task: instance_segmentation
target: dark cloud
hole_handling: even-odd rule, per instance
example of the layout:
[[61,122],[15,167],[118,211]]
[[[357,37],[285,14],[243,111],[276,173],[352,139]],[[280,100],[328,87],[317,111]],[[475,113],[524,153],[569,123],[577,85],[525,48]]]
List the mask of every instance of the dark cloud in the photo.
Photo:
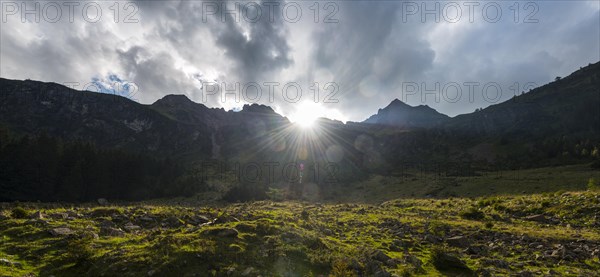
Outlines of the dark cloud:
[[[349,120],[363,120],[394,99],[403,97],[402,84],[407,82],[426,83],[430,86],[436,83],[493,82],[500,84],[504,90],[501,101],[512,97],[511,85],[531,83],[542,85],[557,76],[564,76],[584,65],[600,60],[600,3],[593,1],[562,2],[558,1],[535,2],[539,9],[536,15],[538,23],[513,22],[509,3],[500,2],[504,13],[501,21],[495,23],[485,22],[479,13],[472,24],[468,22],[465,14],[458,23],[434,22],[431,17],[423,23],[417,15],[406,22],[401,19],[403,2],[389,1],[352,1],[336,2],[338,23],[323,23],[326,12],[321,1],[319,22],[314,22],[310,2],[300,2],[304,16],[297,22],[285,21],[279,8],[272,19],[267,16],[264,2],[255,2],[264,9],[258,22],[249,22],[238,16],[238,20],[220,10],[203,21],[202,1],[180,1],[136,1],[138,23],[124,23],[122,19],[126,12],[122,10],[120,23],[113,22],[109,2],[100,2],[104,13],[101,21],[92,24],[76,17],[74,24],[64,20],[58,22],[22,23],[19,16],[1,24],[1,77],[23,79],[27,78],[58,82],[78,82],[83,84],[116,76],[126,82],[133,82],[140,88],[135,97],[144,103],[150,103],[169,93],[182,93],[199,102],[202,98],[200,80],[216,80],[230,82],[299,82],[307,92],[313,81],[332,82],[339,84],[338,103],[326,104],[330,108],[340,110]],[[465,96],[456,104],[427,98],[425,102],[418,96],[407,100],[410,105],[426,104],[450,115],[468,112],[492,104],[479,97],[471,101]],[[274,103],[262,101],[285,113],[298,105],[284,101],[280,95],[276,95]],[[210,106],[227,106],[217,97],[205,103]],[[528,13],[521,8],[521,19]]]

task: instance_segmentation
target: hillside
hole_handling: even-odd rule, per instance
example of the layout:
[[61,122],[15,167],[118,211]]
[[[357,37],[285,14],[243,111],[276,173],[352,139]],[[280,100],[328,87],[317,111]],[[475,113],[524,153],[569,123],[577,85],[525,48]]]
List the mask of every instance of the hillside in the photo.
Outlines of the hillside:
[[25,274],[65,276],[338,276],[493,276],[502,275],[535,276],[594,276],[600,269],[600,237],[597,231],[600,226],[598,216],[600,196],[597,192],[571,192],[539,195],[472,198],[393,200],[380,205],[258,201],[251,203],[204,207],[145,203],[99,206],[63,206],[55,204],[25,204],[23,209],[5,203],[0,211],[0,234],[4,240],[0,247],[0,276],[21,276]]

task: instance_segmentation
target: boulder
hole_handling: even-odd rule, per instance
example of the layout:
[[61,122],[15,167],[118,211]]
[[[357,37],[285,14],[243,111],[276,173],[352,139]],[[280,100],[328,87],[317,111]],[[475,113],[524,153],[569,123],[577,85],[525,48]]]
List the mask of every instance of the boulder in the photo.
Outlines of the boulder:
[[100,230],[100,234],[104,236],[117,237],[123,237],[125,236],[125,232],[122,230],[117,228],[109,227],[101,227]]
[[446,239],[446,243],[451,246],[462,248],[465,248],[469,246],[470,244],[467,238],[463,236],[453,236],[455,237],[448,238]]
[[49,230],[50,234],[51,234],[54,236],[64,236],[71,235],[75,233],[72,229],[65,227],[58,227],[60,228],[56,228]]
[[31,216],[32,219],[44,219],[44,215],[40,212],[42,211],[38,211],[34,213]]
[[548,221],[544,215],[538,214],[536,215],[531,215],[524,218],[525,220],[538,222],[543,223],[549,222]]
[[441,238],[434,235],[428,234],[426,236],[425,234],[424,240],[428,242],[433,244],[437,244],[441,242],[442,240]]
[[450,254],[439,252],[434,255],[432,262],[436,269],[441,271],[450,270],[471,271],[464,261],[461,260],[457,257]]
[[131,232],[132,231],[138,230],[142,228],[141,227],[137,225],[134,225],[134,224],[130,222],[126,224],[122,227],[126,230]]

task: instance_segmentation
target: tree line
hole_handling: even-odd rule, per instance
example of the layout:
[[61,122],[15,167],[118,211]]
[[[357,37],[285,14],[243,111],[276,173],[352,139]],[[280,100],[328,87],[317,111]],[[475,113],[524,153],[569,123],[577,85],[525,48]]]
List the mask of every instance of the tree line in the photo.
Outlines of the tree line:
[[0,201],[90,201],[100,198],[130,200],[192,195],[205,189],[205,182],[189,174],[184,165],[173,161],[167,158],[161,159],[117,149],[100,149],[90,142],[78,141],[65,141],[42,133],[35,136],[19,136],[11,135],[6,127],[0,127],[0,188]]

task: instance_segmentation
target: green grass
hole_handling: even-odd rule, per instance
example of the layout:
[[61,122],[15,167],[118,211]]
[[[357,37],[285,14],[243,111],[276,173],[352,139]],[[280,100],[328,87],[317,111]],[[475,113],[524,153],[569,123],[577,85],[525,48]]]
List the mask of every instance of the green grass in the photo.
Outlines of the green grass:
[[[600,192],[593,187],[586,191],[590,179],[600,180],[598,173],[580,166],[527,170],[521,181],[532,185],[512,185],[516,178],[506,177],[517,173],[453,178],[444,186],[434,183],[419,188],[419,179],[400,182],[395,178],[374,177],[370,181],[349,185],[355,189],[362,186],[366,199],[346,188],[344,196],[323,203],[288,201],[279,202],[265,201],[237,204],[198,205],[184,199],[115,204],[107,207],[98,207],[93,204],[65,205],[54,203],[5,203],[0,206],[0,258],[8,261],[0,264],[0,276],[21,276],[30,273],[40,276],[255,276],[370,276],[386,272],[396,276],[430,276],[471,274],[512,275],[525,271],[538,275],[592,276],[600,270]],[[111,237],[101,233],[101,224],[112,222],[115,228],[123,228],[129,222],[141,226],[139,230],[127,231],[123,237]],[[463,262],[469,269],[447,267],[438,262],[447,258],[446,254]],[[48,230],[67,226],[76,233],[68,236],[52,236]],[[469,247],[448,243],[447,239],[456,236],[465,236]],[[43,219],[29,219],[37,211],[42,211]],[[438,193],[436,198],[423,197],[433,189]],[[208,219],[213,224],[199,225],[198,218]],[[447,194],[455,194],[461,197],[442,197]]]
[[[509,171],[487,172],[478,172],[479,176],[463,177],[443,176],[417,171],[411,171],[403,172],[403,176],[372,176],[366,181],[352,183],[348,189],[346,184],[342,184],[332,190],[335,195],[331,198],[336,201],[349,202],[378,203],[399,198],[417,198],[432,197],[436,198],[459,197],[476,197],[492,195],[508,195],[535,194],[547,192],[554,192],[562,190],[569,191],[586,191],[592,181],[596,188],[596,180],[600,180],[600,170],[592,170],[589,165],[576,165]],[[344,193],[338,193],[343,189]]]

